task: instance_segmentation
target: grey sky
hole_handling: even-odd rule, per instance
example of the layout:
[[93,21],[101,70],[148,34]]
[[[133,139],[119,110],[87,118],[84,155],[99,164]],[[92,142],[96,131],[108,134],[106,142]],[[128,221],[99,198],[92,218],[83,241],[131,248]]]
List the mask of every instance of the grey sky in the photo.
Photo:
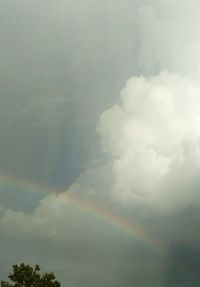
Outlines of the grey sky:
[[200,122],[199,117],[200,107],[199,66],[200,60],[199,3],[194,0],[175,1],[153,0],[94,0],[24,1],[0,0],[0,174],[15,179],[44,183],[52,188],[61,188],[62,192],[79,194],[89,201],[118,213],[131,221],[136,220],[166,244],[166,253],[161,255],[156,254],[141,242],[127,236],[107,223],[77,209],[61,204],[57,197],[47,194],[43,191],[35,193],[26,190],[26,186],[5,185],[0,178],[0,240],[2,264],[1,273],[5,277],[13,263],[23,261],[40,264],[47,270],[51,269],[57,273],[64,286],[102,286],[181,287],[198,286],[199,244],[200,234],[198,230],[199,215]]
[[[1,129],[5,141],[1,144],[6,161],[3,165],[19,173],[26,173],[30,176],[35,168],[34,176],[47,180],[52,179],[57,183],[61,181],[65,185],[72,182],[88,159],[95,146],[95,128],[100,113],[113,102],[116,95],[126,79],[132,72],[135,38],[129,36],[132,32],[131,18],[124,21],[128,14],[127,5],[120,3],[109,3],[94,1],[86,1],[83,6],[82,1],[60,1],[56,3],[52,1],[36,2],[19,1],[17,4],[12,1],[1,1],[1,38],[2,46],[0,55],[1,59],[1,86],[2,94],[1,99],[2,119],[3,125]],[[59,137],[61,154],[64,159],[61,172],[56,165],[53,174],[45,174],[47,154],[41,160],[40,154],[45,141],[52,141],[51,136],[53,132],[57,133],[52,137]],[[22,152],[18,151],[18,156],[16,160],[14,146],[7,143],[13,132],[17,133],[15,141],[20,145],[23,141],[27,147]],[[63,99],[65,107],[60,110],[56,103],[50,100],[56,95]],[[59,121],[59,127],[55,130],[54,125],[50,126],[51,122],[57,120],[55,113],[59,113],[59,117],[64,121]],[[31,103],[33,104],[32,111],[25,113],[26,108],[31,109]],[[40,107],[35,116],[37,102]],[[36,100],[40,98],[44,99],[43,104]],[[45,118],[50,122],[44,127]],[[81,147],[76,145],[76,141],[81,142]],[[59,151],[52,147],[54,154]],[[38,170],[38,159],[40,163],[40,170]],[[20,159],[27,157],[26,162]],[[38,151],[37,145],[41,146]]]

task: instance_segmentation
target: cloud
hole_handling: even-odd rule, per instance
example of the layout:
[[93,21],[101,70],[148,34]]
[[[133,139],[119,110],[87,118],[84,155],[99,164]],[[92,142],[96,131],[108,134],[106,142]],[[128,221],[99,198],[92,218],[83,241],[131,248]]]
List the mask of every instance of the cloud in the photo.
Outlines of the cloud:
[[[66,238],[70,229],[73,224],[68,224],[72,219],[70,215],[71,209],[67,209],[62,205],[57,196],[53,195],[50,195],[41,200],[38,205],[33,212],[29,212],[17,211],[10,208],[4,209],[4,214],[2,215],[0,223],[2,234],[8,235],[12,237],[15,234],[16,237],[23,237],[34,238],[36,239],[45,237],[45,238],[58,240]],[[62,237],[60,238],[56,236],[60,233],[62,233]]]
[[146,77],[134,77],[129,80],[124,88],[121,92],[121,104],[114,106],[102,114],[98,128],[103,148],[111,158],[112,164],[112,170],[114,177],[114,183],[112,189],[113,196],[123,202],[143,203],[166,211],[182,208],[193,205],[199,204],[198,196],[199,192],[200,148],[200,87],[198,82],[176,74],[170,74],[165,71],[156,76]]
[[[37,207],[31,212],[16,210],[2,206],[0,209],[0,229],[3,235],[11,237],[34,239],[38,240],[40,238],[54,241],[61,244],[65,243],[67,241],[79,241],[80,234],[82,242],[98,241],[102,238],[113,238],[116,231],[114,227],[112,234],[110,231],[110,225],[105,220],[97,219],[97,221],[94,213],[94,220],[89,210],[87,213],[87,208],[81,208],[81,206],[71,203],[67,195],[70,192],[77,192],[80,188],[78,184],[74,184],[74,186],[66,192],[61,193],[57,196],[52,194],[41,199]],[[82,186],[80,190],[84,190]],[[90,205],[89,200],[88,201],[88,205]],[[59,233],[62,236],[58,236]],[[118,235],[120,236],[120,231]]]
[[[64,201],[65,193],[58,196],[51,195],[42,200],[34,212],[28,213],[6,209],[2,210],[3,213],[0,221],[1,239],[1,256],[6,258],[6,264],[10,263],[23,261],[36,263],[39,262],[42,267],[48,270],[53,270],[63,283],[68,282],[73,286],[81,285],[84,281],[89,286],[93,286],[94,281],[98,281],[97,286],[120,286],[122,285],[131,286],[134,279],[143,286],[149,286],[149,282],[154,286],[161,287],[163,282],[163,257],[159,256],[156,261],[154,252],[142,243],[128,236],[110,224],[102,221],[89,213],[80,210]],[[6,241],[7,250],[12,250],[6,255],[2,244]],[[12,252],[11,258],[7,255]],[[143,267],[141,273],[141,264]],[[142,275],[145,271],[145,277]]]

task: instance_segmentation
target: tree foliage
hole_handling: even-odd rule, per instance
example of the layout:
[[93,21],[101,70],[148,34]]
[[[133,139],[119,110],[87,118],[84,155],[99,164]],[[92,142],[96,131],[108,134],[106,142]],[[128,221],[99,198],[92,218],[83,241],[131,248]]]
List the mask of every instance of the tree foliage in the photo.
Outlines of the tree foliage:
[[8,277],[10,280],[10,282],[6,281],[1,281],[0,286],[1,287],[60,287],[60,282],[57,281],[53,272],[48,273],[40,274],[40,267],[36,264],[34,268],[29,265],[26,265],[23,263],[19,265],[13,265],[13,269],[11,273],[10,273]]

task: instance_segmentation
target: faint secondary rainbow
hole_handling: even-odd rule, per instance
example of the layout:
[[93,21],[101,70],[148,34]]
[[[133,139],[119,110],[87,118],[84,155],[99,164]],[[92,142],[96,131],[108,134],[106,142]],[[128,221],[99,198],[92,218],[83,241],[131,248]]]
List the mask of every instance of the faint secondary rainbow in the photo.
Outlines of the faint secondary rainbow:
[[4,174],[0,173],[0,188],[3,189],[10,190],[15,189],[28,192],[34,192],[46,194],[52,194],[56,195],[58,200],[67,207],[69,205],[77,209],[82,212],[90,215],[95,216],[109,224],[116,227],[117,229],[126,234],[143,243],[160,254],[164,252],[165,248],[165,244],[161,241],[150,234],[150,232],[145,229],[134,220],[128,220],[118,213],[109,210],[103,207],[93,203],[85,198],[73,193],[69,193],[63,190],[53,188],[45,184],[34,181],[19,178],[9,174]]

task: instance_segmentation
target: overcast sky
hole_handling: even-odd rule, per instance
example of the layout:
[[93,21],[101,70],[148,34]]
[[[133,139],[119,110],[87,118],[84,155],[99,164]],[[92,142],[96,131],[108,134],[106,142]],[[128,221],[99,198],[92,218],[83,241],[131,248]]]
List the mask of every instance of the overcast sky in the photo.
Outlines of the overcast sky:
[[[199,244],[200,234],[198,228],[200,217],[200,80],[200,22],[199,13],[200,5],[197,0],[84,0],[39,0],[0,0],[0,213],[0,229],[1,279],[6,279],[12,264],[23,262],[42,265],[43,270],[54,271],[63,286],[79,287],[122,287],[199,287],[200,248]],[[104,214],[115,214],[130,225],[138,224],[145,234],[151,235],[154,242],[161,242],[165,250],[160,252],[158,246],[151,247],[148,240],[132,236],[110,222],[106,216],[96,216],[94,210],[104,210]],[[81,209],[79,204],[70,204],[66,199],[69,194],[87,202]]]

